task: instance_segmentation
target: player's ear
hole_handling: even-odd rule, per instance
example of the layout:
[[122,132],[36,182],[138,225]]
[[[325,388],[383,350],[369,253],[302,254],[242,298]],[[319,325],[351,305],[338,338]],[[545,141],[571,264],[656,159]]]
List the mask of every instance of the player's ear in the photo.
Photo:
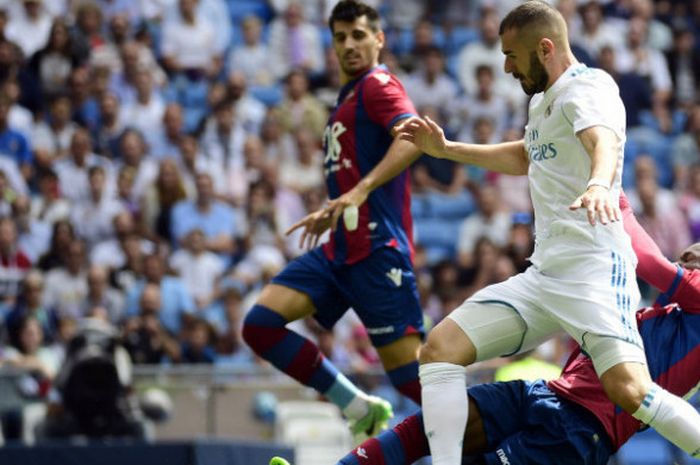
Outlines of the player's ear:
[[539,57],[541,62],[544,63],[548,59],[554,54],[554,44],[552,40],[548,38],[544,37],[539,42],[537,48],[537,53]]
[[384,30],[378,30],[375,34],[376,39],[380,50],[381,49],[383,48],[385,43],[385,35],[383,31]]

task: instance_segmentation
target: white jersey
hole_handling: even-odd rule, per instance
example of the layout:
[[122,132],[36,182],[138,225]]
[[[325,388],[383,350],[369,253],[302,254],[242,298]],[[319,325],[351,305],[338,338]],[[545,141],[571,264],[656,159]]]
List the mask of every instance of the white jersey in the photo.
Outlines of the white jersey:
[[621,142],[617,155],[617,167],[610,193],[615,202],[619,200],[623,162],[623,153],[625,138],[625,108],[620,98],[618,88],[611,76],[601,70],[589,68],[582,64],[575,64],[568,68],[547,91],[533,96],[530,103],[528,124],[525,129],[525,147],[529,157],[529,186],[535,214],[535,226],[536,246],[531,262],[545,273],[552,262],[562,263],[563,256],[569,255],[576,256],[582,253],[609,253],[613,251],[636,263],[630,240],[623,228],[622,222],[593,226],[589,224],[585,209],[569,210],[568,206],[585,191],[591,172],[591,159],[576,134],[580,131],[593,126],[601,126],[613,130]]

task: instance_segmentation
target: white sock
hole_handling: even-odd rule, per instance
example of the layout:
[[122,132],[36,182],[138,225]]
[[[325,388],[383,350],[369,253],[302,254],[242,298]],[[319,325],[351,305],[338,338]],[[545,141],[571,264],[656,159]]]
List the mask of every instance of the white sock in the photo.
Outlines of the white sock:
[[700,457],[700,414],[685,400],[670,393],[654,383],[639,408],[631,415],[635,418],[655,429],[658,433],[695,458]]
[[462,455],[463,437],[465,432],[468,415],[468,400],[466,392],[466,375],[464,367],[456,364],[438,362],[423,364],[419,366],[419,375],[422,388],[422,404],[425,432],[428,439],[433,465],[460,465],[462,461]]

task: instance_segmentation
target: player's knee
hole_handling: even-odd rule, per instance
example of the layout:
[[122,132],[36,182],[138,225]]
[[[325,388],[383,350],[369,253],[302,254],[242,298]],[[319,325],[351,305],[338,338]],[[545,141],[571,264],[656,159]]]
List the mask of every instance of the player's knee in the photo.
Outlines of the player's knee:
[[445,319],[430,331],[425,342],[419,352],[419,362],[423,364],[435,362],[442,362],[466,366],[474,362],[476,355],[476,349],[471,341],[457,324],[449,319]]
[[419,353],[419,362],[422,364],[436,362],[445,362],[450,361],[450,350],[449,345],[441,338],[432,336],[429,334],[425,342],[421,347]]
[[269,340],[268,336],[271,330],[284,327],[287,322],[282,316],[266,307],[256,303],[251,309],[246,316],[243,323],[242,334],[243,340],[254,350],[258,353],[258,349],[263,342]]

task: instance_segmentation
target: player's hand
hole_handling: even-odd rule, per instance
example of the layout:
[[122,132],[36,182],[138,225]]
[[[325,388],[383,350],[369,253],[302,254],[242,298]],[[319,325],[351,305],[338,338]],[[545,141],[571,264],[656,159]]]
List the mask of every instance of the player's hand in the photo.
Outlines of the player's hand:
[[602,186],[592,185],[587,189],[585,193],[576,199],[569,207],[570,210],[576,210],[582,208],[586,208],[589,223],[595,227],[596,221],[600,221],[604,226],[610,222],[615,222],[620,220],[621,214],[619,207],[612,202],[609,190]]
[[358,207],[364,203],[368,197],[369,193],[364,186],[360,183],[348,192],[329,202],[325,209],[331,220],[331,227],[332,231],[336,231],[338,221],[347,207]]
[[423,152],[437,158],[441,158],[446,151],[447,140],[441,127],[434,122],[430,117],[426,116],[424,119],[416,117],[412,117],[407,119],[396,127],[396,133],[399,138],[410,142],[417,146]]
[[327,208],[323,208],[308,215],[290,227],[284,234],[289,235],[296,230],[300,228],[304,228],[299,243],[300,248],[305,249],[311,249],[316,247],[320,238],[323,234],[331,225],[331,218],[328,213]]

